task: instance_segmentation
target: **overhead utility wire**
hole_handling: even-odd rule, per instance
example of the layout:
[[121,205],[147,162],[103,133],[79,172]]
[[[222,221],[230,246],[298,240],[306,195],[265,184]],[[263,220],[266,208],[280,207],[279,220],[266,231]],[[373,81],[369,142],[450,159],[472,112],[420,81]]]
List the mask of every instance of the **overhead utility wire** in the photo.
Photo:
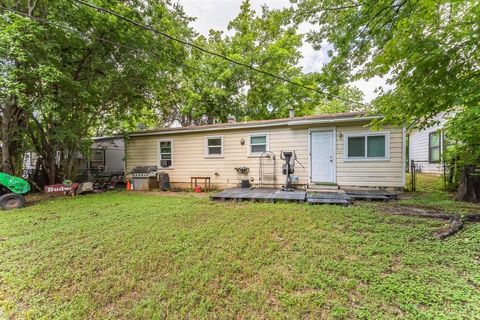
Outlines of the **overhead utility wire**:
[[182,44],[203,52],[220,58],[237,65],[245,67],[254,71],[271,77],[284,82],[301,87],[308,90],[314,91],[323,95],[341,100],[347,102],[366,106],[365,104],[339,96],[328,93],[313,87],[307,86],[299,82],[294,81],[257,68],[242,62],[230,58],[226,56],[213,51],[211,51],[195,44],[175,37],[167,33],[146,25],[144,25],[121,15],[114,11],[98,6],[89,3],[82,0],[71,0],[73,1],[107,14],[112,15],[131,24],[143,29],[159,34],[168,39]]
[[[147,51],[145,50],[136,48],[122,44],[100,37],[93,35],[88,35],[77,30],[72,29],[62,25],[54,23],[49,20],[47,20],[37,17],[26,14],[7,7],[0,6],[0,8],[22,16],[42,22],[56,27],[78,35],[81,35],[87,38],[95,38],[102,41],[121,47],[134,51]],[[207,74],[213,75],[211,72],[194,67],[184,63],[181,63],[181,65],[187,68]],[[177,60],[173,61],[173,59],[166,59],[172,62],[178,62]],[[306,87],[310,90],[318,91],[313,88]],[[352,101],[351,102],[363,105],[365,105],[358,102]],[[156,52],[150,51],[156,55],[158,54]],[[332,104],[324,103],[327,105],[331,105]],[[161,58],[167,58],[162,56]]]
[[[44,19],[26,14],[7,7],[0,6],[0,8],[22,16],[26,17],[30,19],[36,20],[41,22],[58,28],[75,34],[83,36],[87,38],[94,38],[111,44],[117,46],[121,47],[126,48],[133,51],[141,51],[148,52],[147,50],[141,49],[136,48],[115,42],[98,36],[92,35],[88,35],[77,30],[72,29],[67,27],[53,22],[49,20]],[[187,68],[207,74],[212,76],[216,76],[208,71],[197,68],[181,62],[181,65]],[[167,57],[162,57],[153,51],[149,51],[161,58],[165,58]],[[324,102],[324,104],[329,106],[333,106],[332,104]],[[172,62],[178,62],[177,60],[169,59]]]
[[[27,14],[7,7],[0,6],[0,8],[25,17],[39,21],[44,23],[64,30],[75,34],[83,36],[87,38],[95,38],[101,41],[109,43],[116,46],[125,48],[134,51],[147,51],[145,50],[136,48],[129,46],[116,42],[97,36],[93,35],[89,35],[84,33],[53,22],[52,21],[33,16]],[[181,62],[179,63],[185,67],[190,69],[208,74],[213,76],[213,74],[205,70],[191,66],[185,63]],[[170,59],[166,59],[176,63],[180,62],[178,60]],[[158,53],[153,51],[149,51],[151,52],[159,57]],[[167,57],[161,56],[162,59]]]

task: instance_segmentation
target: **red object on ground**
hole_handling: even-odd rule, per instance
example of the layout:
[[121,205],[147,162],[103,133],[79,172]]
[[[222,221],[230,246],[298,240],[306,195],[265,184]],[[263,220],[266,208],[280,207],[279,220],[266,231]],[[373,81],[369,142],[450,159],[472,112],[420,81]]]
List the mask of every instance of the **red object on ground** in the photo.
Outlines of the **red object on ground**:
[[131,190],[131,183],[130,179],[127,179],[126,190],[128,190],[126,191]]
[[201,193],[202,192],[202,188],[198,185],[197,184],[194,188],[194,192],[197,193]]

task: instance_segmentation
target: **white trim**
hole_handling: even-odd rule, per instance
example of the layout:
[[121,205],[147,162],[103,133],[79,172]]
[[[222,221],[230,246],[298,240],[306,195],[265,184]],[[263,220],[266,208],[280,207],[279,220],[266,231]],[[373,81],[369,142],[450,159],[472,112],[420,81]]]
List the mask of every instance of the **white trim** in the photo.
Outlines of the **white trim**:
[[262,133],[252,133],[248,134],[248,157],[260,157],[263,152],[251,152],[251,148],[252,144],[251,143],[251,139],[252,137],[261,136],[266,136],[266,148],[265,152],[271,151],[270,150],[270,133],[264,132],[260,132]]
[[402,183],[405,188],[406,180],[406,131],[405,127],[402,127]]
[[[224,156],[224,137],[223,135],[220,135],[216,136],[206,136],[204,142],[205,142],[204,151],[204,157],[209,159],[216,158],[223,158]],[[209,152],[208,139],[220,139],[221,141],[221,146],[220,144],[221,150],[221,154],[216,154],[210,155]],[[214,147],[218,147],[216,146],[211,146]]]
[[[344,162],[365,161],[390,161],[390,131],[377,131],[371,132],[350,132],[344,133]],[[368,139],[365,139],[365,157],[348,157],[348,137],[363,137],[367,138],[369,136],[385,136],[385,157],[367,157]]]
[[309,159],[308,174],[308,179],[309,183],[322,183],[322,182],[316,181],[312,181],[312,163],[311,142],[312,144],[311,137],[311,133],[314,132],[330,131],[333,135],[332,148],[333,146],[333,167],[334,173],[333,178],[333,182],[323,182],[325,183],[337,183],[337,168],[336,164],[337,160],[336,154],[337,150],[336,148],[337,140],[336,136],[337,128],[335,127],[321,127],[319,128],[309,128],[308,131],[308,155]]
[[225,126],[211,127],[206,128],[202,127],[195,127],[188,129],[172,129],[163,131],[143,132],[136,132],[128,134],[128,136],[139,136],[162,135],[169,135],[186,133],[199,132],[201,131],[206,132],[212,131],[233,130],[247,129],[267,127],[284,126],[293,126],[302,125],[319,124],[332,123],[330,124],[349,122],[368,121],[383,118],[383,116],[370,116],[366,117],[344,118],[320,119],[294,120],[288,120],[269,123],[259,123],[255,124],[241,123],[229,126],[226,123]]
[[[160,171],[161,170],[169,170],[174,169],[174,164],[173,145],[174,147],[173,139],[157,139],[157,165]],[[161,164],[160,144],[162,142],[170,142],[171,154],[171,166],[167,167],[162,167]]]

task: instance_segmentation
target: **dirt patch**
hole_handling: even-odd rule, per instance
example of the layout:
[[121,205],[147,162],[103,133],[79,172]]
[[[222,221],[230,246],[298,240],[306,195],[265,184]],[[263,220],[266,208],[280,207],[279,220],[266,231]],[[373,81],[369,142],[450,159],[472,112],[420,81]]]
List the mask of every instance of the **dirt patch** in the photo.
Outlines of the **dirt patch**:
[[382,208],[385,212],[396,215],[402,215],[415,216],[429,218],[448,220],[456,216],[453,214],[447,213],[440,209],[426,206],[414,205],[403,206],[397,205],[387,205]]
[[437,208],[433,208],[425,206],[418,206],[410,205],[408,206],[392,205],[390,206],[384,206],[383,211],[390,214],[434,219],[444,220],[449,222],[449,225],[436,231],[433,235],[439,239],[444,239],[460,231],[464,226],[465,222],[480,222],[480,214],[471,214],[463,216],[447,213],[444,211]]
[[34,193],[26,195],[26,202],[25,206],[27,207],[32,206],[39,203],[59,198],[64,198],[69,197],[62,194],[41,193]]

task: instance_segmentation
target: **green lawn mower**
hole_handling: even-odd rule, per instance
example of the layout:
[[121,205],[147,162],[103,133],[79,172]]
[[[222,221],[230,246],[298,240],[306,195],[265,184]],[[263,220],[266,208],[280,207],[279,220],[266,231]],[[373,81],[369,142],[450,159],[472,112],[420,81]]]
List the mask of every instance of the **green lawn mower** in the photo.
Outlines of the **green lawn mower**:
[[24,195],[30,191],[30,187],[29,183],[25,180],[21,178],[9,175],[5,173],[0,172],[0,208],[7,210],[23,207],[25,204],[26,200]]

